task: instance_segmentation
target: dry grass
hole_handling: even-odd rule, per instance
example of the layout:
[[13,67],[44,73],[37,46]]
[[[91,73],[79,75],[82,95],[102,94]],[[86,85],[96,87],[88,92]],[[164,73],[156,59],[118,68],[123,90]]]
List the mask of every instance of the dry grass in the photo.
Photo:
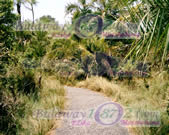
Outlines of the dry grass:
[[[49,110],[57,107],[58,108],[62,109],[64,108],[64,104],[65,98],[64,99],[65,93],[65,91],[63,86],[57,81],[55,77],[43,77],[42,82],[42,90],[40,94],[40,100],[37,102],[31,101],[28,99],[26,100],[29,100],[27,106],[30,107],[26,109],[27,111],[26,113],[27,115],[22,121],[23,128],[27,130],[20,134],[26,135],[24,134],[39,135],[45,135],[50,131],[56,128],[57,124],[58,124],[56,120],[57,119],[49,119],[51,120],[45,119],[38,119],[34,118],[32,114],[34,110],[41,109]],[[23,97],[25,101],[26,98],[27,97]]]
[[100,77],[92,77],[85,80],[77,84],[78,87],[82,87],[90,89],[96,91],[101,92],[105,94],[113,99],[113,101],[117,102],[127,107],[127,106],[135,108],[145,109],[149,110],[160,111],[161,113],[161,119],[162,123],[160,128],[153,129],[147,128],[133,128],[133,130],[136,134],[137,135],[153,135],[156,131],[158,135],[162,135],[162,132],[169,130],[168,122],[169,120],[166,110],[169,103],[169,76],[167,72],[163,72],[159,73],[155,72],[157,73],[152,73],[152,78],[146,79],[140,79],[134,78],[129,85],[127,80],[122,82],[118,81],[109,81],[104,78]]
[[120,88],[117,84],[109,82],[107,79],[100,77],[90,77],[92,78],[87,78],[86,80],[81,82],[77,84],[78,87],[82,87],[86,88],[99,92],[101,92],[107,95],[108,96],[112,96],[116,99],[121,90],[122,89],[124,88]]

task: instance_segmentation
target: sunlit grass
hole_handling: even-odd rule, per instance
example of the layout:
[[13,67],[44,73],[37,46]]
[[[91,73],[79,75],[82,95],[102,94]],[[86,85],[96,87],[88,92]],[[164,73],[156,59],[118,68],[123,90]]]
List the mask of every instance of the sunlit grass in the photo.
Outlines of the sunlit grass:
[[38,119],[33,117],[33,112],[39,109],[49,110],[52,109],[56,108],[63,109],[64,107],[65,95],[65,91],[63,86],[57,81],[55,77],[45,77],[44,75],[42,82],[42,89],[40,95],[40,99],[38,102],[30,101],[27,97],[23,97],[22,96],[23,100],[27,100],[27,107],[29,108],[26,108],[26,116],[23,120],[22,118],[22,125],[24,129],[23,132],[20,133],[24,135],[26,134],[37,135],[44,135],[53,130],[57,127],[58,123],[57,122],[59,121],[53,118],[51,119]]
[[137,135],[162,135],[167,134],[167,133],[169,129],[168,123],[169,119],[167,112],[167,107],[169,103],[169,76],[167,72],[158,73],[158,72],[154,73],[153,71],[151,78],[147,79],[142,79],[134,78],[129,85],[127,80],[122,82],[117,81],[113,80],[114,81],[108,81],[107,79],[100,77],[92,77],[85,80],[77,84],[78,87],[82,87],[90,89],[99,92],[101,92],[110,97],[111,97],[114,102],[118,102],[119,103],[125,107],[138,108],[147,110],[158,111],[161,113],[161,126],[158,128],[132,128],[132,132],[133,132]]

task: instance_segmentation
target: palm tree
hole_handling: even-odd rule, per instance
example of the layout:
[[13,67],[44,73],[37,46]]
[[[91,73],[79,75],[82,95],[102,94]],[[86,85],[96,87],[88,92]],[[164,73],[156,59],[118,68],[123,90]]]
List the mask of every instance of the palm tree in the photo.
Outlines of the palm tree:
[[86,13],[91,13],[92,12],[91,9],[91,5],[86,2],[88,1],[84,0],[78,0],[78,3],[71,3],[66,6],[66,14],[69,15],[67,14],[72,14],[73,16],[72,21],[79,17],[88,14]]
[[119,1],[115,0],[92,0],[93,5],[96,5],[92,7],[95,9],[96,9],[96,13],[100,14],[104,20],[104,18],[107,18],[115,20],[118,18],[118,15],[117,15],[119,11],[118,8],[120,8],[119,3]]
[[[141,2],[140,4],[135,6],[136,7],[129,8],[129,5],[127,10],[132,11],[134,12],[130,12],[130,18],[131,18],[137,22],[140,20],[140,27],[141,39],[136,41],[133,45],[130,52],[129,53],[126,58],[130,56],[140,59],[144,59],[145,63],[147,60],[147,58],[153,57],[154,63],[160,62],[161,63],[161,67],[164,67],[164,64],[167,59],[167,55],[169,54],[169,8],[169,2],[166,0],[155,0],[157,1],[151,0],[139,0]],[[124,2],[125,4],[125,0],[123,0]],[[137,0],[135,0],[135,1],[139,1]],[[135,12],[135,14],[132,13]]]

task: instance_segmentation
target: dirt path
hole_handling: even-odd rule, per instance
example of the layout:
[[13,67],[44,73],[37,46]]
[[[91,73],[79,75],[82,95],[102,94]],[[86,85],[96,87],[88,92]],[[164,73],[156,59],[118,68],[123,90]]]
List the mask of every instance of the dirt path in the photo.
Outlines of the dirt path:
[[[90,119],[88,118],[85,123],[85,125],[83,125],[84,123],[78,126],[77,120],[73,126],[72,124],[73,120],[75,122],[74,119],[70,119],[70,117],[66,117],[62,122],[60,128],[57,129],[55,133],[57,135],[127,135],[129,134],[127,129],[118,125],[118,124],[110,126],[106,126],[102,125],[95,121],[94,117]],[[65,87],[67,94],[67,102],[68,104],[66,106],[68,112],[78,112],[78,116],[86,116],[81,113],[80,112],[84,112],[88,115],[85,115],[88,116],[90,115],[92,111],[90,110],[94,109],[97,110],[97,108],[101,105],[105,103],[111,102],[111,99],[108,98],[96,92],[91,91],[86,89],[75,88],[69,87]],[[69,115],[75,118],[76,118],[77,114],[76,116],[75,113],[73,115]],[[69,116],[67,115],[65,115],[65,116]]]

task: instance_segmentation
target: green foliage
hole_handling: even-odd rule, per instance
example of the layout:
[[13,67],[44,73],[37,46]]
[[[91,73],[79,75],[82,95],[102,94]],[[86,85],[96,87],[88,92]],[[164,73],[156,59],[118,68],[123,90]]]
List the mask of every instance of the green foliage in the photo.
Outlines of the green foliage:
[[14,33],[12,27],[14,24],[16,20],[16,15],[12,13],[13,8],[12,4],[13,6],[13,2],[10,0],[1,0],[0,3],[0,50],[3,47],[11,48],[14,37]]
[[35,82],[34,75],[34,73],[30,72],[26,72],[24,76],[18,76],[17,78],[17,82],[15,82],[15,85],[17,85],[18,92],[23,92],[23,94],[29,94],[27,95],[32,94],[36,94],[37,97],[38,92],[38,88]]
[[23,128],[21,123],[21,119],[25,116],[26,101],[20,97],[24,95],[34,100],[38,100],[39,88],[36,82],[35,77],[35,71],[26,70],[19,62],[21,58],[31,58],[38,59],[42,57],[46,54],[46,47],[49,43],[46,33],[42,32],[33,33],[29,32],[14,32],[13,27],[16,21],[16,17],[13,13],[13,4],[11,0],[2,0],[0,3],[0,52],[1,50],[0,57],[0,122],[1,120],[0,127],[0,133],[9,135],[14,134],[18,134]]
[[30,98],[38,100],[38,96],[39,90],[38,86],[35,81],[33,72],[24,71],[21,67],[13,67],[12,65],[8,65],[6,71],[7,74],[6,74],[1,77],[0,78],[0,111],[1,109],[0,118],[1,123],[0,125],[1,131],[0,133],[9,134],[9,135],[18,133],[19,131],[23,129],[22,125],[21,124],[21,119],[24,118],[25,114],[26,102],[25,100],[21,100],[22,95],[25,95]]
[[97,52],[100,52],[109,53],[109,47],[107,43],[102,39],[92,38],[94,39],[86,39],[82,40],[82,43],[86,49],[88,51],[93,54]]
[[[151,0],[142,0],[141,3],[136,6],[132,8],[126,5],[130,14],[130,19],[136,23],[140,23],[140,27],[141,39],[134,42],[130,52],[128,53],[127,57],[130,56],[136,57],[138,59],[144,59],[146,62],[148,58],[152,58],[155,62],[159,62],[163,68],[165,62],[167,59],[169,51],[169,18],[168,14],[169,10],[169,3],[165,0],[155,0],[157,1]],[[125,1],[123,2],[127,4]],[[142,22],[138,22],[138,20],[140,21]]]
[[[169,126],[167,121],[169,116],[169,114],[168,116],[166,112],[163,112],[161,115],[161,124],[160,128],[154,128],[156,127],[152,128],[152,126],[149,130],[150,133],[148,134],[153,135],[155,134],[160,135],[164,135],[169,132]],[[145,131],[148,129],[144,129]],[[147,133],[146,131],[145,135]]]
[[33,58],[38,59],[43,57],[46,53],[46,49],[47,47],[50,43],[49,38],[48,40],[47,33],[45,32],[36,32],[34,36],[32,37],[31,41],[26,44],[25,48],[25,52],[24,54],[26,58],[31,58],[31,59]]
[[96,8],[96,12],[95,13],[99,15],[103,16],[108,19],[115,20],[118,18],[118,15],[120,7],[122,7],[122,4],[121,6],[120,1],[114,0],[92,0],[92,4],[95,5],[94,8],[95,10]]
[[[128,11],[123,18],[126,21],[136,22],[141,21],[141,39],[137,40],[108,40],[101,39],[97,36],[91,39],[81,39],[75,34],[72,35],[70,39],[61,39],[51,40],[49,37],[49,33],[40,31],[36,32],[31,32],[27,31],[21,32],[14,32],[13,26],[17,18],[15,14],[13,14],[13,5],[12,0],[1,0],[0,3],[0,120],[3,125],[0,125],[0,134],[19,134],[22,129],[23,132],[24,128],[21,121],[28,113],[24,112],[33,109],[33,104],[43,100],[42,96],[46,98],[46,106],[48,107],[50,97],[45,96],[49,94],[57,102],[52,102],[51,105],[59,104],[59,106],[63,106],[63,98],[60,102],[52,93],[56,93],[56,89],[60,89],[59,93],[63,96],[63,88],[59,88],[55,86],[55,80],[49,79],[48,84],[44,89],[50,90],[41,93],[40,86],[42,77],[37,78],[36,73],[37,67],[42,66],[42,70],[39,72],[45,72],[53,75],[64,84],[69,83],[73,84],[75,80],[80,80],[85,79],[86,76],[91,75],[98,75],[98,66],[101,66],[95,62],[97,62],[94,57],[97,52],[105,53],[109,55],[115,55],[122,58],[128,53],[129,49],[132,49],[127,56],[131,56],[135,59],[147,59],[152,57],[152,51],[154,54],[153,56],[156,62],[161,61],[162,66],[167,59],[169,48],[169,33],[168,2],[165,0],[156,0],[140,1],[141,3],[136,6],[132,3],[133,0],[122,1],[104,0],[92,0],[93,4],[89,3],[85,0],[78,0],[78,4],[69,4],[66,8],[66,12],[73,15],[72,22],[74,23],[76,19],[89,13],[94,13],[102,17],[105,21],[104,29],[110,29],[111,22],[108,20],[117,20],[119,17],[120,10],[125,7],[125,11]],[[155,96],[165,100],[165,92],[169,86],[162,83],[159,84],[159,80],[156,82],[150,83],[149,91],[145,88],[144,84],[141,84],[136,92],[146,92],[146,94],[150,94],[149,97]],[[148,129],[145,133],[155,134],[158,133],[162,135],[168,132],[168,125],[166,124],[167,114],[163,112],[162,117],[162,124],[161,128],[154,128]],[[58,23],[50,16],[44,16],[35,22],[44,24],[55,23],[60,28]],[[134,95],[129,91],[127,92],[131,94],[126,99],[126,93],[121,95],[117,95],[117,99],[120,98],[124,100],[124,102],[128,102],[140,99],[142,97],[137,96],[133,99]],[[131,60],[126,65],[121,67],[122,70],[132,72],[135,68]],[[96,21],[89,26],[85,25],[80,26],[88,35],[89,33],[88,29],[94,31]],[[105,66],[110,67],[110,64],[105,60],[101,61]],[[108,94],[112,95],[113,91],[108,86],[104,91],[108,88]],[[101,79],[99,87],[103,86]],[[71,26],[68,31],[73,31]],[[51,85],[56,87],[49,89]],[[97,88],[97,83],[93,86]],[[25,109],[31,104],[30,108]],[[19,0],[18,3],[24,2]],[[26,24],[31,22],[25,21]],[[133,47],[129,45],[133,43]],[[42,133],[46,132],[46,128]],[[30,99],[32,103],[29,102]]]
[[[1,120],[0,127],[0,133],[2,133],[7,135],[16,134],[20,129],[21,131],[22,127],[20,119],[24,117],[25,111],[25,105],[26,103],[22,101],[19,100],[21,99],[14,99],[10,92],[3,92],[2,94],[1,92],[0,99],[0,122]],[[1,88],[0,88],[1,90],[3,89]]]
[[15,73],[13,73],[8,76],[4,76],[4,77],[0,79],[0,107],[1,113],[0,117],[1,123],[0,127],[1,129],[1,133],[8,134],[10,134],[9,135],[18,133],[19,131],[23,129],[22,125],[21,124],[21,119],[23,119],[25,115],[26,104],[27,104],[25,100],[21,100],[22,95],[26,95],[30,98],[38,100],[38,96],[39,89],[35,83],[34,76],[34,74],[29,72],[25,73],[19,72],[21,73],[17,73],[17,70],[19,69],[16,69]]
[[74,19],[80,18],[78,17],[83,16],[89,13],[92,13],[91,7],[93,7],[85,0],[78,0],[78,2],[74,4],[75,3],[71,3],[66,6],[66,14],[73,14],[72,21],[73,22],[76,20]]
[[45,16],[40,17],[38,21],[41,23],[47,24],[48,23],[56,23],[55,20],[55,18],[54,18],[49,15]]
[[81,57],[82,51],[79,47],[79,44],[77,42],[67,39],[59,39],[55,40],[55,41],[51,48],[51,52],[49,54],[49,58],[51,59],[55,58],[60,59],[76,59],[81,60]]

